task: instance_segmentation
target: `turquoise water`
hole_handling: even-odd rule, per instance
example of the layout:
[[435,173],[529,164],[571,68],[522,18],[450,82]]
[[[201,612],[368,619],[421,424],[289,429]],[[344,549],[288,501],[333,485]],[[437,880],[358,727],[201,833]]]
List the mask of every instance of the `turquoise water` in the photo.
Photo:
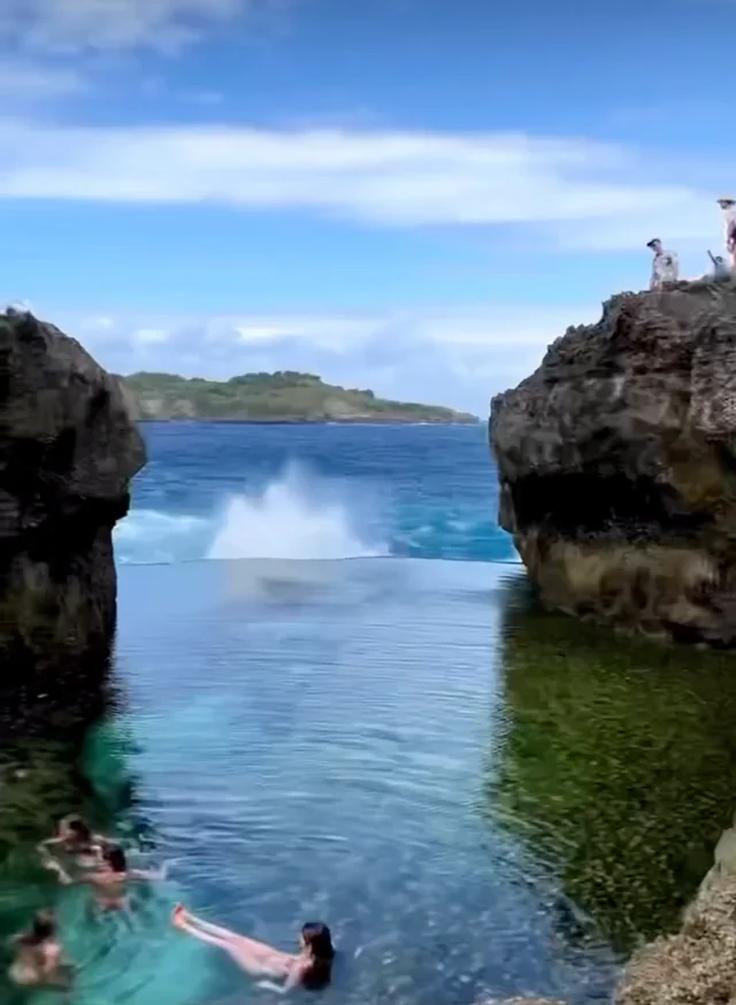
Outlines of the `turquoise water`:
[[[673,925],[706,869],[719,830],[730,821],[736,770],[736,688],[730,658],[632,642],[535,610],[507,539],[492,521],[492,481],[481,430],[206,427],[147,427],[153,464],[136,488],[133,514],[119,536],[121,624],[105,713],[73,730],[15,739],[0,750],[0,925],[6,934],[18,929],[38,905],[56,904],[67,951],[79,969],[68,1005],[231,1005],[275,1001],[275,994],[246,980],[224,956],[169,929],[168,916],[174,902],[289,949],[304,920],[321,917],[332,927],[339,954],[326,1002],[469,1005],[490,996],[540,993],[579,1005],[607,1001],[620,963],[637,942]],[[84,889],[59,890],[35,864],[34,843],[69,809],[83,810],[101,828],[119,835],[138,864],[171,863],[166,882],[137,887],[128,915],[96,917]],[[65,996],[17,994],[0,986],[0,1001],[46,1005]],[[422,558],[404,553],[410,540]]]

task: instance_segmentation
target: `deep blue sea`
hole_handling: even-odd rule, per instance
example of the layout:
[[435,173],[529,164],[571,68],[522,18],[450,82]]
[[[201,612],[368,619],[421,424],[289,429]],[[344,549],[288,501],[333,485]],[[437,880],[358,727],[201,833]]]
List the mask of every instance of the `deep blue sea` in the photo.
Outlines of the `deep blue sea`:
[[510,538],[496,525],[497,485],[489,454],[486,426],[409,426],[150,424],[143,427],[151,460],[135,486],[133,512],[116,533],[117,552],[120,563],[150,563],[212,558],[340,559],[379,556],[514,562],[515,554]]
[[[729,823],[736,777],[736,689],[731,658],[630,641],[537,609],[509,539],[496,525],[497,487],[483,427],[278,426],[163,424],[143,426],[151,461],[134,486],[132,512],[116,533],[120,594],[112,705],[86,730],[79,765],[70,751],[34,741],[0,757],[0,796],[13,811],[0,822],[0,847],[12,832],[10,863],[0,874],[0,920],[8,932],[26,921],[32,908],[53,902],[59,912],[66,950],[78,969],[67,1005],[265,1005],[279,996],[244,977],[224,955],[169,928],[168,913],[179,899],[211,920],[290,949],[302,922],[316,918],[330,924],[338,950],[332,985],[319,996],[329,1005],[470,1005],[511,995],[539,994],[581,1005],[608,1002],[621,962],[638,943],[673,925],[707,869],[721,828]],[[60,889],[34,865],[34,845],[55,815],[81,804],[98,827],[121,838],[135,863],[171,863],[167,881],[137,887],[128,914],[100,918],[83,888]],[[33,1005],[65,1000],[51,993],[32,996]],[[29,1001],[0,986],[0,1001]]]

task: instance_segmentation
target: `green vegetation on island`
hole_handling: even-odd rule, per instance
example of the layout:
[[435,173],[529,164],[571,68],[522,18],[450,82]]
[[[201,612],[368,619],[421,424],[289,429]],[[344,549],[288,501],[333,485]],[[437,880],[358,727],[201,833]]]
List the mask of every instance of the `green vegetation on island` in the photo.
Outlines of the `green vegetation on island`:
[[264,422],[476,423],[477,417],[442,407],[400,402],[377,398],[371,390],[347,389],[325,383],[317,375],[288,371],[272,373],[256,373],[233,377],[227,381],[215,381],[169,374],[141,372],[121,378],[129,397],[134,416],[140,420],[198,420]]

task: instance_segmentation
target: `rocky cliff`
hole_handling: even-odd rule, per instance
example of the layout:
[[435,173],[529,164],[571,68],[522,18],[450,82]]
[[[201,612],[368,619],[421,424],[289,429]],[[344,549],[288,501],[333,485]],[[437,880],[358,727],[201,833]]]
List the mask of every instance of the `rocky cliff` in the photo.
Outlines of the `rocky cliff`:
[[550,347],[539,369],[518,387],[495,398],[492,404],[491,437],[501,484],[500,522],[514,537],[517,548],[545,604],[574,614],[682,639],[730,646],[736,643],[736,283],[681,283],[666,291],[618,295],[604,305],[602,319],[594,326],[572,328]]
[[87,656],[103,657],[112,639],[115,619],[116,581],[111,538],[113,524],[127,512],[129,481],[145,462],[144,445],[130,417],[118,385],[74,340],[28,314],[11,311],[0,315],[0,616],[0,688],[31,687],[35,692],[51,690],[66,667],[85,664]]

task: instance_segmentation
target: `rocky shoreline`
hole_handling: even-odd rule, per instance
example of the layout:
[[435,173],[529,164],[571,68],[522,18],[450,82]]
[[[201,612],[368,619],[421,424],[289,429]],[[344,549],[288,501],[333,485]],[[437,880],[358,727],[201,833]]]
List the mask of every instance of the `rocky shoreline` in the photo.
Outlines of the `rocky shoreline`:
[[614,999],[615,1005],[733,1005],[736,1000],[736,830],[731,828],[724,832],[716,848],[714,865],[707,875],[695,899],[685,912],[682,927],[678,933],[661,937],[635,954],[627,967]]
[[[723,833],[716,849],[714,865],[706,876],[696,897],[685,912],[681,929],[676,933],[662,936],[636,952],[624,969],[621,979],[612,997],[612,1005],[736,1005],[736,829],[730,828]],[[567,1005],[557,999],[534,997],[516,997],[509,999],[487,999],[480,1005]]]

